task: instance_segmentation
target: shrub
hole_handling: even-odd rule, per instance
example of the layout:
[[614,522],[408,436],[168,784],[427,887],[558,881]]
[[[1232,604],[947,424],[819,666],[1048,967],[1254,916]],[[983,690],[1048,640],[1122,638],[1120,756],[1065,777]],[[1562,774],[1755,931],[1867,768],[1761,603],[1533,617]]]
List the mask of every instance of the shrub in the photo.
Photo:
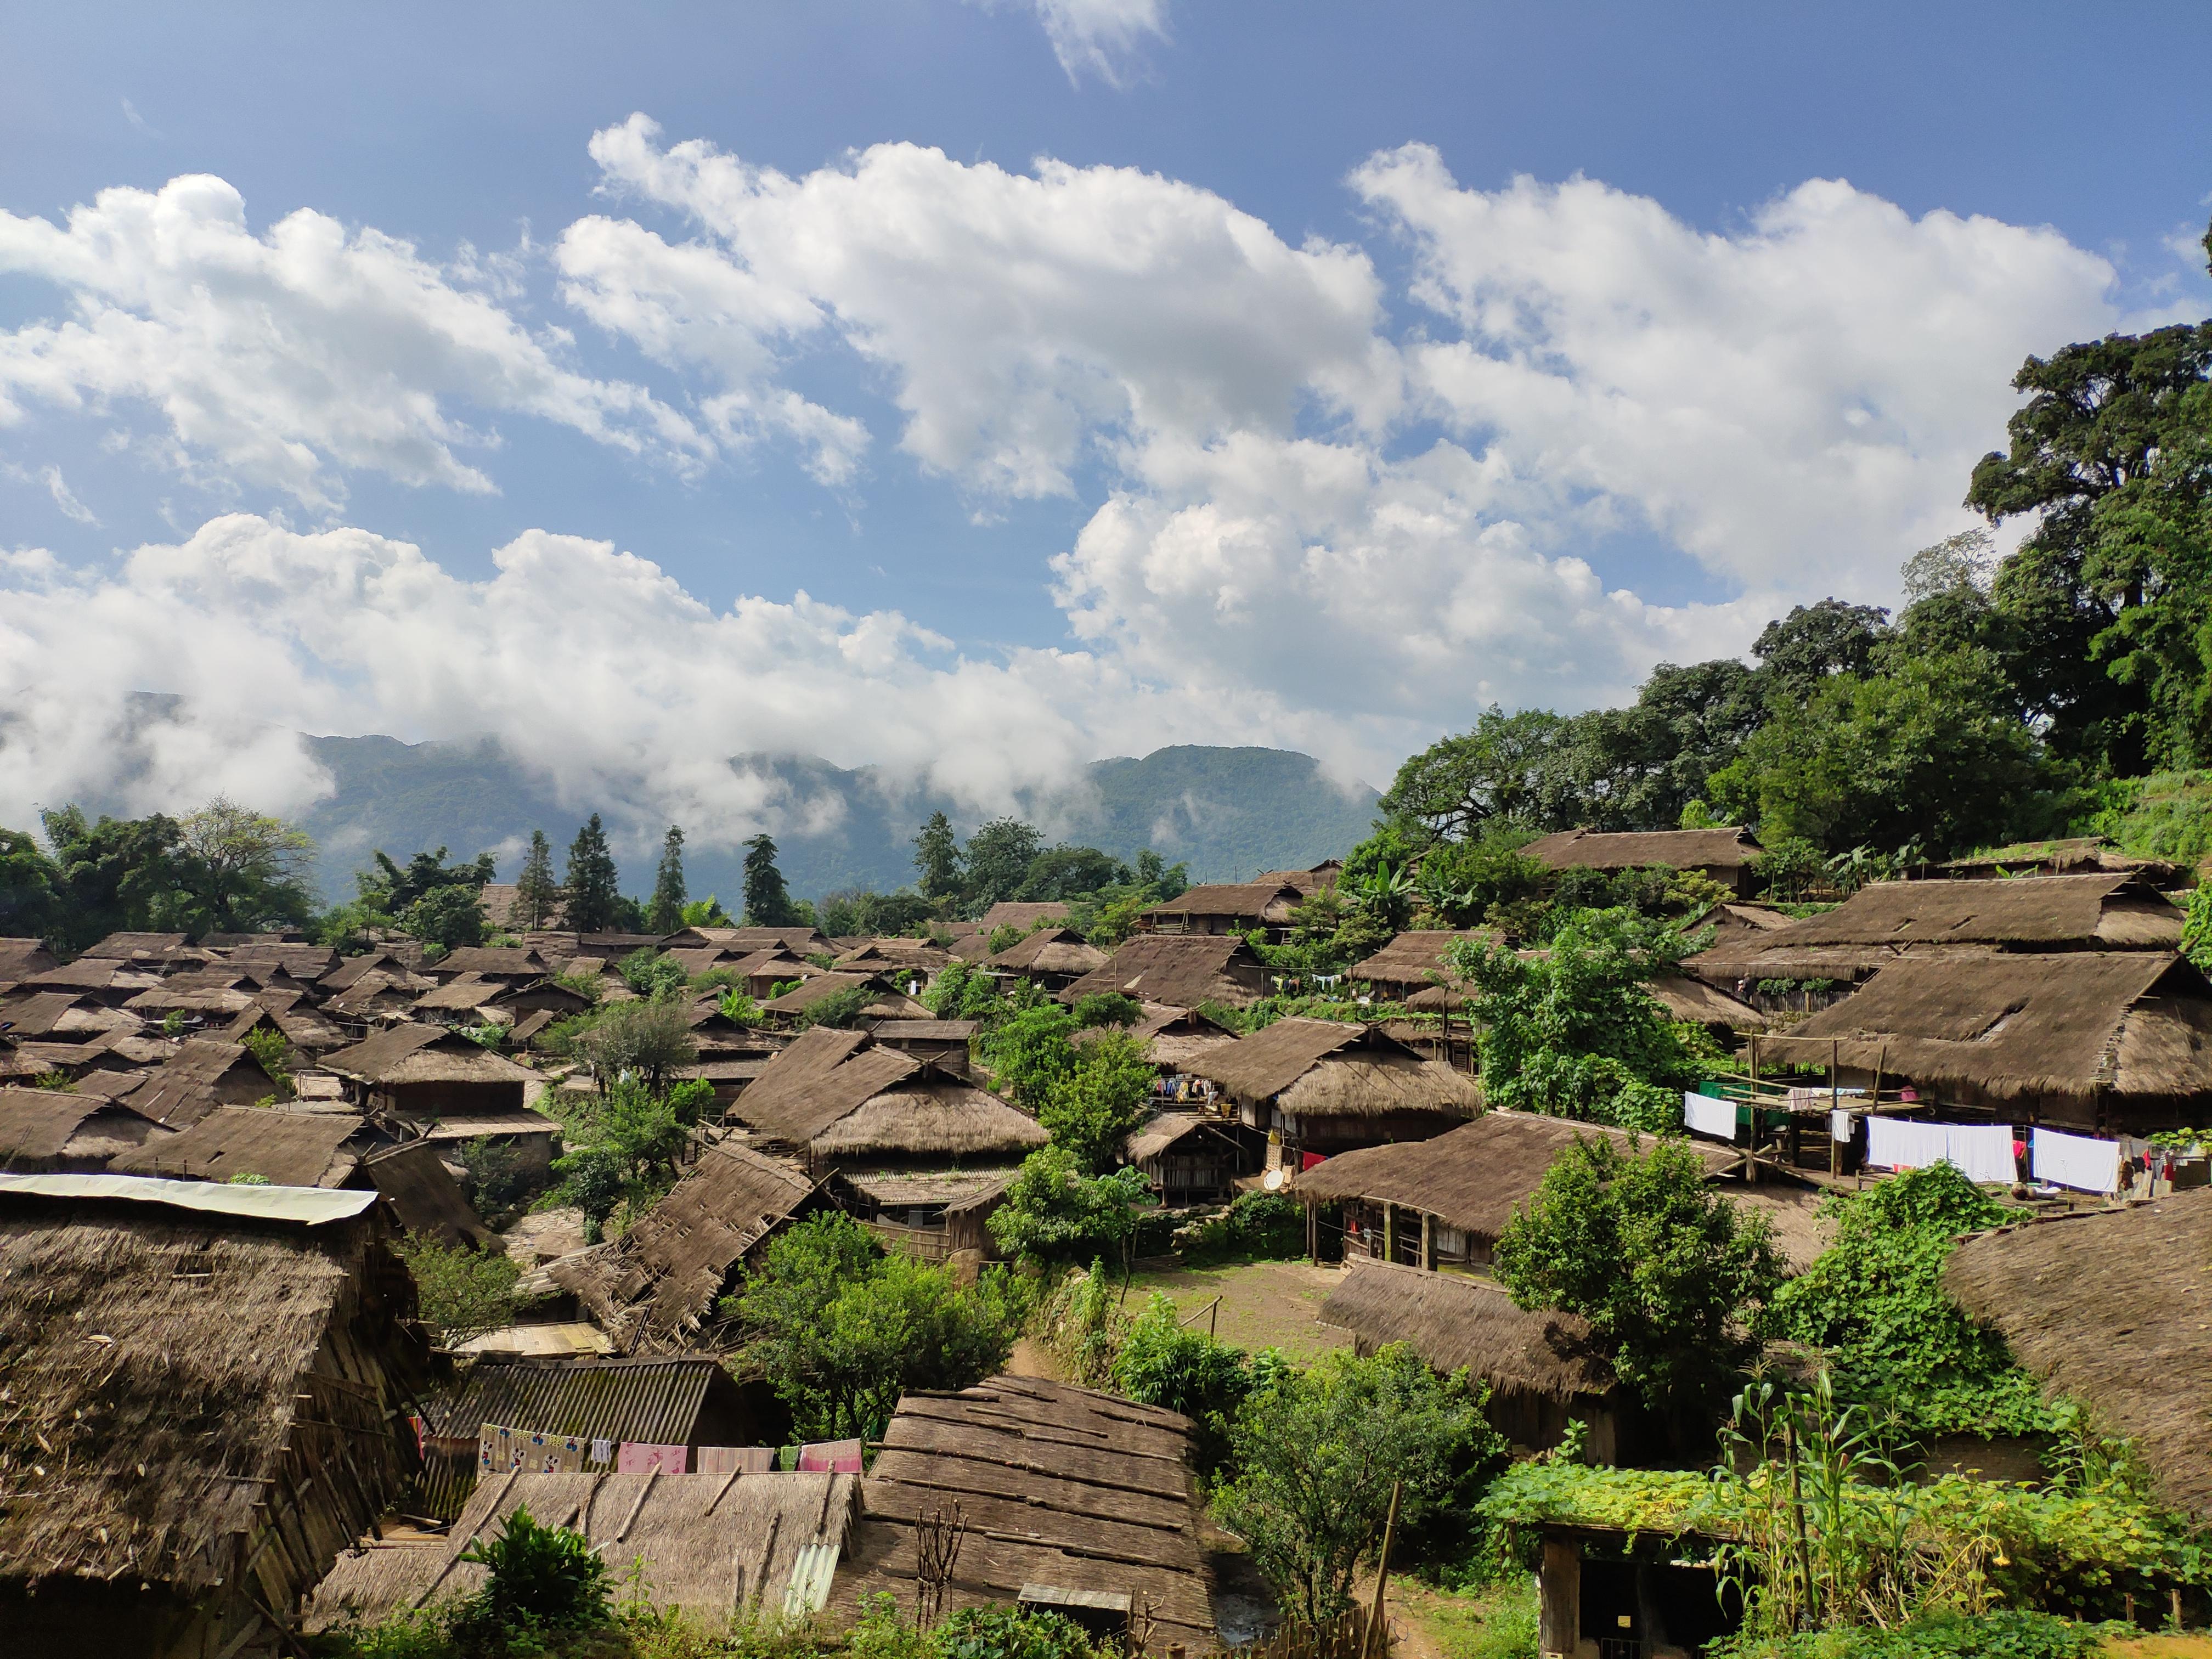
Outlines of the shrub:
[[501,1252],[480,1252],[465,1247],[447,1247],[426,1234],[410,1233],[398,1249],[418,1287],[419,1316],[442,1343],[511,1324],[514,1317],[514,1286],[521,1273],[519,1265]]
[[1110,1368],[1114,1389],[1132,1401],[1169,1408],[1192,1419],[1197,1428],[1197,1454],[1201,1472],[1210,1478],[1226,1462],[1231,1421],[1254,1386],[1254,1370],[1249,1356],[1194,1327],[1186,1327],[1176,1304],[1163,1293],[1153,1292],[1144,1312],[1130,1328]]
[[471,1544],[459,1559],[487,1568],[485,1584],[457,1609],[450,1625],[458,1645],[501,1650],[515,1633],[538,1631],[585,1631],[604,1626],[611,1620],[611,1591],[607,1566],[583,1535],[568,1528],[544,1527],[520,1506],[507,1517],[496,1537]]
[[1073,1011],[1077,1026],[1082,1030],[1109,1025],[1125,1027],[1135,1024],[1142,1015],[1141,1006],[1136,1000],[1122,994],[1108,993],[1087,995],[1077,1000]]

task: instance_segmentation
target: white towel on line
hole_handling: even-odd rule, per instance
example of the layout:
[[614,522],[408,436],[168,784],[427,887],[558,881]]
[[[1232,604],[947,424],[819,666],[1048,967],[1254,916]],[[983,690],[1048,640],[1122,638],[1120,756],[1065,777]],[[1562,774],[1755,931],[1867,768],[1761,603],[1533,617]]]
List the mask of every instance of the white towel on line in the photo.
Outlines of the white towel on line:
[[2106,1194],[2118,1190],[2119,1150],[2116,1142],[2066,1133],[2038,1127],[2031,1132],[2031,1169],[2038,1181],[2079,1190]]
[[1684,1113],[1686,1127],[1692,1133],[1729,1141],[1734,1141],[1736,1127],[1736,1111],[1733,1103],[1693,1091],[1686,1091],[1684,1095]]
[[1936,1162],[1949,1161],[1974,1182],[2008,1183],[2016,1178],[2010,1126],[1941,1124],[1870,1116],[1868,1120],[1867,1164],[1891,1169],[1925,1167]]

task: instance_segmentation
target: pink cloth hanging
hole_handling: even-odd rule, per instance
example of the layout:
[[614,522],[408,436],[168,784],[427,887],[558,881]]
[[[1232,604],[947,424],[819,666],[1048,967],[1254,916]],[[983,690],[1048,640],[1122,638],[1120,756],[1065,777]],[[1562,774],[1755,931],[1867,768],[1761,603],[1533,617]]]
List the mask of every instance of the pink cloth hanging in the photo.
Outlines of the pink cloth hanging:
[[684,1474],[687,1468],[687,1448],[681,1444],[671,1445],[625,1442],[621,1444],[617,1456],[617,1471],[624,1474],[645,1474],[657,1468],[663,1474]]
[[799,1472],[823,1472],[858,1474],[862,1472],[862,1442],[856,1438],[836,1442],[808,1444],[801,1448],[797,1467]]

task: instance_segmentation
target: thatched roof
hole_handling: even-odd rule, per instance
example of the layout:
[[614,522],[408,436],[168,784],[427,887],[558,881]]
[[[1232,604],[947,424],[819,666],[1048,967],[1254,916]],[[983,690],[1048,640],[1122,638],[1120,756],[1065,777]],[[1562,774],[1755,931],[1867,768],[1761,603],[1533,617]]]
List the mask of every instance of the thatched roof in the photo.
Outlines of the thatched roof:
[[2105,837],[2091,836],[2008,844],[1953,859],[1938,866],[1948,877],[1969,878],[2088,872],[2117,872],[2135,874],[2163,888],[2180,876],[2183,866],[2164,860],[2127,854]]
[[1120,945],[1104,965],[1083,976],[1058,993],[1059,1000],[1072,1004],[1087,995],[1114,993],[1129,995],[1145,1002],[1192,1008],[1210,1001],[1240,1007],[1258,1000],[1266,987],[1266,969],[1242,935],[1137,933]]
[[718,1145],[710,1148],[665,1198],[612,1246],[559,1260],[550,1268],[555,1283],[576,1293],[626,1348],[641,1340],[672,1339],[696,1329],[744,1257],[816,1196],[819,1184],[793,1167],[741,1146]]
[[17,936],[0,936],[0,981],[19,981],[39,971],[56,967],[56,959],[39,939]]
[[1132,1164],[1139,1164],[1160,1156],[1188,1137],[1199,1134],[1216,1139],[1217,1144],[1234,1147],[1224,1131],[1223,1120],[1210,1114],[1184,1111],[1169,1111],[1155,1114],[1126,1138],[1123,1147],[1124,1154]]
[[[0,1418],[0,1579],[107,1581],[128,1594],[149,1583],[193,1596],[247,1573],[244,1544],[263,1524],[272,1479],[301,1481],[304,1463],[343,1445],[354,1468],[349,1480],[325,1475],[314,1498],[350,1536],[370,1527],[405,1476],[388,1417],[427,1374],[428,1351],[398,1322],[415,1314],[413,1283],[364,1211],[371,1194],[307,1194],[100,1176],[0,1176],[0,1335],[10,1407]],[[352,1385],[324,1376],[335,1340],[354,1354]],[[295,1563],[311,1583],[336,1551]],[[319,1224],[281,1218],[292,1212],[327,1216]]]
[[[1370,1147],[1334,1157],[1295,1177],[1295,1193],[1309,1201],[1328,1202],[1353,1199],[1391,1203],[1432,1215],[1477,1239],[1494,1242],[1518,1207],[1532,1195],[1553,1162],[1579,1139],[1607,1138],[1626,1148],[1632,1138],[1620,1129],[1537,1115],[1494,1110],[1432,1139]],[[1710,1172],[1717,1172],[1736,1162],[1736,1155],[1716,1146],[1692,1145]]]
[[2166,1504],[2212,1521],[2212,1189],[2198,1189],[2127,1207],[2036,1221],[1978,1235],[1960,1243],[1945,1265],[1944,1286],[1972,1316],[2000,1331],[2023,1366],[2087,1404],[2107,1429],[2133,1439]]
[[1475,1082],[1445,1066],[1425,1059],[1375,1027],[1348,1022],[1287,1018],[1190,1059],[1186,1066],[1194,1074],[1212,1079],[1234,1099],[1255,1103],[1273,1099],[1279,1109],[1301,1117],[1365,1116],[1423,1112],[1463,1115],[1480,1109],[1481,1094]]
[[1426,987],[1445,982],[1452,977],[1444,969],[1444,951],[1455,942],[1498,944],[1500,936],[1489,929],[1464,930],[1417,930],[1401,933],[1379,951],[1353,965],[1348,971],[1350,977],[1371,983],[1397,987]]
[[465,1194],[442,1160],[436,1142],[426,1138],[368,1152],[359,1166],[358,1177],[364,1177],[389,1205],[398,1225],[405,1233],[428,1235],[449,1246],[463,1243],[483,1246],[495,1237],[468,1203]]
[[125,931],[113,933],[86,949],[84,957],[136,961],[167,961],[189,951],[191,936],[183,933],[167,933]]
[[814,974],[794,989],[760,1005],[764,1012],[776,1014],[793,1015],[805,1012],[819,1002],[846,991],[878,988],[877,977],[872,974],[836,971]]
[[1032,933],[987,959],[989,967],[1005,971],[1048,975],[1080,976],[1106,964],[1109,954],[1087,942],[1074,929],[1054,927]]
[[1757,978],[1855,978],[1893,959],[1940,953],[1957,961],[1996,951],[2170,950],[2179,946],[2182,918],[2179,909],[2146,883],[2128,874],[2098,874],[2015,880],[1897,881],[1870,884],[1836,908],[1689,958],[1686,965],[1700,975]]
[[1063,902],[1030,902],[1001,901],[994,904],[974,926],[978,932],[986,936],[1002,927],[1011,926],[1026,932],[1045,921],[1065,921],[1068,915],[1068,906]]
[[766,1473],[714,1474],[515,1474],[482,1482],[447,1539],[432,1544],[380,1544],[342,1559],[317,1591],[305,1619],[309,1631],[325,1630],[350,1616],[373,1623],[411,1607],[437,1605],[469,1595],[483,1583],[486,1569],[459,1559],[471,1543],[495,1537],[507,1517],[522,1507],[543,1524],[570,1528],[584,1534],[617,1577],[634,1559],[646,1564],[647,1601],[656,1607],[680,1609],[703,1627],[720,1631],[742,1610],[756,1607],[768,1618],[805,1611],[829,1585],[824,1561],[843,1549],[858,1509],[861,1479],[850,1474]]
[[405,965],[398,957],[387,951],[377,950],[358,955],[343,957],[320,976],[318,983],[325,992],[342,991],[350,988],[367,974],[381,969],[405,971]]
[[1647,982],[1644,987],[1674,1021],[1747,1032],[1765,1030],[1766,1018],[1750,1004],[1705,982],[1682,974],[1664,974]]
[[817,1026],[803,1033],[776,1056],[744,1092],[730,1114],[769,1139],[802,1145],[875,1095],[919,1071],[921,1063],[891,1049],[872,1046],[866,1032]]
[[1285,884],[1297,887],[1303,893],[1310,894],[1335,885],[1341,875],[1343,866],[1341,860],[1331,859],[1303,869],[1289,869],[1262,872],[1253,878],[1255,883]]
[[1283,924],[1308,895],[1290,882],[1263,881],[1246,884],[1200,884],[1139,912],[1141,917],[1158,921],[1172,918],[1199,917]]
[[909,1044],[933,1047],[965,1044],[974,1037],[980,1026],[974,1020],[903,1019],[881,1021],[871,1028],[871,1034],[877,1043],[894,1047]]
[[[1786,1036],[1761,1038],[1762,1054],[1818,1063],[1835,1051],[1844,1066],[1866,1071],[1880,1065],[1891,1078],[1942,1087],[1992,1103],[2057,1098],[2084,1107],[2101,1094],[2154,1098],[2197,1097],[2212,1091],[2212,988],[2188,962],[2168,951],[2120,951],[1994,954],[1970,961],[1927,962],[1909,957],[1884,968],[1852,996],[1793,1026]],[[2040,886],[2082,878],[2053,877],[2032,884]]]
[[[1018,1159],[1046,1145],[1049,1136],[1037,1121],[993,1094],[930,1067],[876,1094],[825,1127],[808,1143],[815,1157],[848,1161],[881,1157],[938,1159]],[[747,1097],[740,1098],[739,1109],[750,1103]]]
[[1522,854],[1554,869],[1577,867],[1616,870],[1664,866],[1676,870],[1740,868],[1759,857],[1763,849],[1747,829],[1724,828],[1705,830],[1604,833],[1578,829],[1547,835],[1520,848]]
[[882,1207],[943,1205],[954,1212],[974,1208],[1000,1196],[1018,1172],[1016,1169],[994,1169],[906,1171],[844,1175],[841,1179],[846,1186]]
[[505,980],[486,978],[477,973],[465,973],[422,994],[415,1004],[416,1010],[465,1012],[477,1011],[513,988]]
[[948,952],[927,941],[894,937],[877,937],[844,952],[834,959],[837,969],[858,969],[866,971],[919,971],[926,975],[934,973],[952,960]]
[[374,1085],[428,1082],[528,1082],[538,1074],[444,1027],[409,1021],[390,1026],[356,1045],[327,1055],[321,1063],[326,1070]]
[[175,1055],[154,1070],[130,1092],[128,1103],[137,1112],[171,1128],[187,1128],[216,1109],[224,1089],[247,1093],[258,1089],[274,1094],[274,1085],[240,1045],[203,1037],[185,1040]]
[[19,1173],[50,1170],[71,1163],[99,1164],[164,1133],[138,1113],[102,1097],[80,1092],[0,1087],[0,1169]]
[[468,975],[507,978],[539,977],[550,971],[550,963],[534,949],[511,947],[463,947],[453,950],[432,965],[430,971],[441,978]]
[[708,942],[735,947],[748,951],[777,947],[801,956],[823,953],[830,942],[817,929],[806,927],[741,927],[730,928],[702,927],[693,930]]
[[362,1147],[348,1146],[361,1136],[366,1120],[352,1113],[234,1106],[216,1108],[188,1128],[112,1159],[109,1167],[116,1172],[224,1182],[239,1174],[258,1175],[276,1185],[294,1187],[340,1187],[346,1184],[360,1158]]
[[1465,1369],[1501,1392],[1530,1394],[1560,1401],[1603,1397],[1613,1388],[1613,1371],[1584,1321],[1573,1315],[1553,1310],[1523,1311],[1496,1282],[1379,1261],[1347,1261],[1342,1278],[1322,1304],[1319,1322],[1352,1332],[1365,1352],[1393,1342],[1407,1342],[1433,1368],[1448,1372]]
[[968,1529],[949,1586],[945,1609],[1015,1601],[1024,1584],[1128,1595],[1134,1604],[1156,1603],[1155,1651],[1174,1643],[1198,1651],[1217,1647],[1187,1418],[1104,1394],[1029,1377],[1000,1376],[957,1394],[908,1393],[886,1429],[885,1447],[862,1482],[862,1516],[832,1591],[832,1612],[853,1619],[872,1597],[889,1594],[910,1617],[915,1605],[916,1518],[957,1509]]

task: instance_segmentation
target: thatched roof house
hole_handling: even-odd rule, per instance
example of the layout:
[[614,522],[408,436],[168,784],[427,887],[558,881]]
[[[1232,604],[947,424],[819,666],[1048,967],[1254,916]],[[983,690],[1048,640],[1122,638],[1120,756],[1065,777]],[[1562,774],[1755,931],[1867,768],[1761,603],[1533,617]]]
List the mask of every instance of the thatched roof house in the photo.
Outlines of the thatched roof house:
[[520,982],[544,976],[553,969],[550,961],[534,949],[514,947],[461,947],[450,951],[430,965],[428,970],[432,976],[446,981],[465,975]]
[[18,936],[0,936],[0,982],[19,982],[37,972],[58,966],[57,960],[39,939]]
[[1196,1651],[1218,1646],[1197,1499],[1189,1419],[1102,1393],[1030,1377],[999,1376],[956,1394],[911,1393],[903,1397],[885,1432],[885,1447],[862,1482],[862,1513],[831,1593],[830,1611],[842,1620],[855,1618],[871,1598],[889,1594],[908,1617],[915,1613],[917,1521],[957,1508],[968,1530],[946,1589],[945,1609],[1016,1601],[1027,1589],[1097,1593],[1154,1607],[1153,1651],[1177,1644]]
[[1301,888],[1287,881],[1263,881],[1247,884],[1201,884],[1139,912],[1135,923],[1142,933],[1213,935],[1245,933],[1263,927],[1279,933],[1289,927],[1291,912],[1309,896]]
[[1032,933],[988,958],[987,965],[992,969],[1030,979],[1049,989],[1057,989],[1105,965],[1109,959],[1107,952],[1086,942],[1081,934],[1070,927],[1048,927]]
[[167,1127],[186,1128],[221,1105],[247,1105],[274,1096],[276,1085],[256,1060],[240,1044],[204,1037],[185,1039],[174,1055],[151,1071],[125,1097],[131,1109]]
[[357,1102],[402,1115],[425,1118],[451,1113],[520,1110],[526,1085],[536,1077],[532,1072],[447,1029],[425,1023],[405,1023],[389,1027],[359,1043],[329,1054],[323,1062],[325,1068],[348,1080]]
[[2017,878],[2025,876],[2084,873],[2120,873],[2134,875],[2163,890],[2171,887],[2181,878],[2185,866],[2166,860],[2126,854],[2107,838],[2093,836],[2011,844],[1955,858],[1936,866],[1935,873],[1949,879]]
[[1342,860],[1330,859],[1302,869],[1288,869],[1263,872],[1253,878],[1255,883],[1288,884],[1310,895],[1335,886],[1341,876],[1343,866]]
[[688,930],[697,933],[706,942],[733,946],[750,952],[769,948],[781,948],[800,957],[827,953],[829,941],[817,929],[808,927],[772,927],[750,926],[727,928],[703,927]]
[[[2212,1100],[2212,982],[2172,951],[2132,951],[2002,953],[1967,960],[1929,961],[1907,957],[1883,969],[1853,996],[1793,1026],[1786,1036],[1760,1038],[1761,1054],[1823,1066],[1834,1056],[1844,1083],[1864,1084],[1879,1067],[1887,1089],[1907,1083],[1944,1101],[1996,1111],[2011,1121],[2146,1133],[2201,1123]],[[2084,878],[2054,877],[2013,885],[2043,887]],[[1938,889],[1968,884],[1914,884]]]
[[162,1136],[112,1158],[106,1168],[116,1173],[222,1182],[248,1174],[280,1186],[377,1191],[390,1201],[395,1224],[404,1231],[426,1233],[445,1243],[481,1244],[491,1237],[427,1139],[398,1144],[366,1118],[349,1111],[293,1108],[223,1107],[177,1135]]
[[1753,865],[1764,850],[1747,829],[1725,827],[1717,829],[1604,833],[1578,828],[1543,836],[1519,849],[1523,855],[1555,870],[1580,867],[1610,872],[1661,866],[1680,871],[1698,871],[1742,895],[1748,895],[1753,884]]
[[125,931],[112,933],[82,951],[84,957],[155,963],[167,963],[180,960],[205,960],[204,953],[193,952],[191,936],[183,933],[171,933]]
[[761,1424],[738,1384],[716,1357],[704,1354],[629,1357],[487,1355],[474,1364],[456,1391],[428,1409],[423,1476],[410,1511],[447,1520],[460,1515],[477,1482],[480,1430],[485,1423],[550,1436],[685,1446],[690,1468],[702,1445],[733,1446],[759,1443]]
[[2127,1207],[2031,1222],[1974,1236],[1958,1246],[1945,1266],[1944,1286],[1973,1317],[2001,1331],[2019,1362],[2054,1387],[2085,1402],[2107,1431],[2132,1438],[2165,1502],[2203,1521],[2212,1516],[2212,1189],[2198,1189]]
[[892,975],[903,982],[916,975],[927,981],[952,960],[948,951],[925,940],[893,937],[876,937],[840,954],[832,960],[837,970]]
[[[1382,1237],[1390,1237],[1394,1260],[1422,1239],[1432,1261],[1483,1262],[1516,1210],[1528,1200],[1555,1160],[1580,1139],[1607,1139],[1625,1148],[1631,1139],[1624,1130],[1534,1114],[1492,1110],[1449,1132],[1417,1144],[1372,1146],[1333,1158],[1297,1175],[1291,1190],[1310,1206],[1343,1202],[1366,1212],[1348,1215],[1346,1252],[1380,1250]],[[1736,1154],[1702,1142],[1692,1146],[1711,1173],[1719,1173],[1738,1161]],[[1392,1226],[1389,1208],[1409,1212],[1407,1224]]]
[[447,1539],[432,1543],[375,1544],[342,1559],[318,1590],[305,1622],[309,1631],[325,1630],[351,1618],[373,1623],[415,1607],[433,1607],[471,1594],[483,1583],[485,1568],[460,1559],[470,1545],[495,1537],[511,1514],[524,1507],[540,1522],[580,1531],[618,1577],[634,1560],[646,1564],[646,1601],[654,1607],[682,1612],[702,1628],[720,1631],[741,1614],[799,1620],[822,1607],[859,1508],[860,1478],[848,1474],[769,1473],[663,1474],[512,1473],[484,1484],[473,1496]]
[[891,987],[883,973],[834,971],[817,974],[786,994],[760,1005],[763,1012],[786,1022],[794,1021],[824,1001],[854,989],[870,994],[860,1009],[860,1017],[871,1019],[926,1019],[933,1017],[927,1006]]
[[2091,874],[2020,880],[1899,881],[1869,884],[1834,909],[1794,921],[1733,946],[1717,946],[1686,960],[1685,969],[1714,982],[1767,979],[1861,981],[1892,962],[1907,957],[1969,958],[1996,951],[2020,952],[2174,949],[2179,947],[2183,914],[2173,903],[2143,881],[2129,874]]
[[1086,995],[1113,993],[1127,995],[1144,1002],[1191,1009],[1210,1002],[1240,1007],[1259,1000],[1267,989],[1267,970],[1243,936],[1139,933],[1118,946],[1106,963],[1062,989],[1058,999],[1071,1004]]
[[112,1158],[169,1134],[152,1120],[125,1106],[81,1092],[0,1087],[0,1170],[18,1173],[52,1172],[93,1173],[106,1168]]
[[623,1352],[681,1346],[696,1331],[738,1271],[782,1224],[823,1205],[818,1182],[791,1165],[744,1147],[725,1144],[710,1147],[660,1202],[617,1242],[562,1258],[550,1268],[554,1283],[574,1293]]
[[1350,978],[1382,988],[1399,994],[1449,983],[1454,977],[1445,967],[1445,951],[1456,942],[1497,945],[1500,937],[1488,929],[1414,930],[1399,933],[1382,950],[1356,963],[1347,970]]
[[9,1404],[0,1431],[0,1626],[11,1655],[94,1653],[197,1659],[268,1642],[338,1555],[375,1522],[412,1474],[416,1446],[404,1414],[429,1380],[430,1355],[412,1326],[416,1290],[367,1194],[222,1187],[107,1176],[0,1176],[0,1349],[6,1351]]
[[1519,1446],[1540,1451],[1559,1443],[1572,1418],[1591,1425],[1590,1462],[1611,1463],[1616,1452],[1613,1407],[1615,1382],[1610,1364],[1582,1318],[1556,1310],[1522,1311],[1495,1281],[1372,1261],[1350,1261],[1316,1316],[1322,1323],[1352,1332],[1358,1352],[1365,1356],[1393,1342],[1408,1343],[1432,1368],[1448,1373],[1464,1369],[1492,1389],[1487,1413],[1501,1432]]
[[1077,1032],[1071,1040],[1079,1044],[1097,1040],[1110,1032],[1121,1031],[1145,1043],[1147,1058],[1165,1075],[1185,1073],[1191,1060],[1237,1040],[1237,1033],[1218,1021],[1194,1009],[1146,1003],[1140,1009],[1141,1017],[1131,1027],[1097,1026]]
[[1428,1059],[1375,1027],[1348,1022],[1288,1018],[1190,1060],[1188,1070],[1212,1081],[1237,1106],[1238,1122],[1258,1136],[1279,1131],[1283,1149],[1324,1156],[1384,1142],[1426,1140],[1464,1121],[1481,1107],[1480,1091],[1473,1079]]
[[1155,1114],[1124,1139],[1121,1155],[1144,1174],[1162,1203],[1170,1207],[1224,1200],[1230,1196],[1243,1162],[1243,1152],[1230,1126],[1209,1112],[1164,1111]]
[[995,1164],[1018,1161],[1048,1139],[1033,1119],[953,1073],[874,1042],[866,1033],[817,1027],[803,1033],[774,1060],[732,1103],[728,1115],[754,1131],[763,1150],[794,1155],[818,1176],[833,1168],[941,1166],[973,1162]]
[[934,1261],[963,1257],[976,1262],[995,1258],[999,1252],[986,1224],[990,1215],[1003,1204],[1007,1188],[1018,1170],[1005,1168],[839,1174],[834,1180],[842,1204],[887,1245]]
[[50,1038],[59,1041],[83,1041],[109,1030],[139,1031],[144,1024],[137,1015],[106,1005],[82,991],[58,990],[15,994],[0,1000],[0,1034],[16,1039]]
[[1663,974],[1646,982],[1644,988],[1675,1022],[1703,1026],[1728,1047],[1731,1034],[1764,1030],[1767,1018],[1751,1004],[1710,983],[1680,973]]
[[1707,948],[1719,955],[1763,940],[1766,935],[1790,926],[1796,919],[1776,905],[1747,902],[1726,902],[1712,906],[1680,927],[1684,936],[1693,936],[1710,928],[1713,936]]
[[992,905],[973,927],[986,937],[1002,927],[1012,927],[1026,933],[1045,921],[1063,922],[1068,919],[1068,906],[1063,902],[1033,902],[1000,901]]

